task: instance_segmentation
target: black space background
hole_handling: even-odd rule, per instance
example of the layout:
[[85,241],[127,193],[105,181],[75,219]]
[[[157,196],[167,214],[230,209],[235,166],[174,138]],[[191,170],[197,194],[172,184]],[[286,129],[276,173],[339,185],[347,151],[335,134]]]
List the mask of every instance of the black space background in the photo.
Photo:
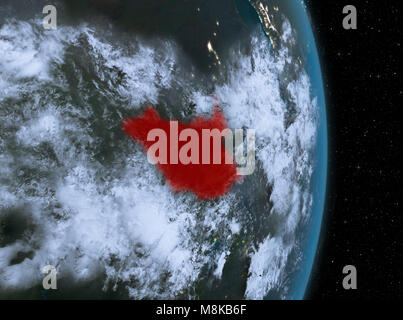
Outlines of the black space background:
[[[310,13],[322,67],[328,113],[329,143],[329,165],[327,207],[318,254],[311,278],[311,287],[306,297],[310,299],[394,299],[403,297],[401,277],[403,270],[403,252],[400,244],[403,231],[401,203],[402,199],[401,170],[402,141],[400,137],[401,117],[398,112],[402,107],[402,70],[401,66],[403,29],[398,23],[402,18],[402,1],[357,1],[311,0],[306,2]],[[342,267],[349,264],[357,268],[358,290],[344,290],[342,286]],[[356,6],[358,14],[358,30],[344,30],[342,26],[343,15],[342,8],[349,4]]]

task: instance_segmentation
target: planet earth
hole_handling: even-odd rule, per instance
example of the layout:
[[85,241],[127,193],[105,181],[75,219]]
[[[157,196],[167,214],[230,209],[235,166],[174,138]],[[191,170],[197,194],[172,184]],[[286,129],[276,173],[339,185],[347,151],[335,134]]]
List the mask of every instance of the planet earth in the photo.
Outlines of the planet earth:
[[[317,250],[325,203],[327,166],[327,130],[326,109],[320,65],[308,10],[301,0],[177,0],[53,1],[57,11],[57,29],[44,30],[42,9],[47,1],[4,0],[0,7],[0,298],[55,299],[302,299],[309,294],[309,282]],[[230,128],[254,129],[256,133],[256,166],[253,174],[241,178],[224,194],[213,199],[200,199],[192,192],[177,192],[172,189],[156,166],[149,163],[140,145],[128,137],[122,130],[123,119],[140,116],[151,104],[162,118],[186,122],[197,117],[211,117],[217,103],[220,107]],[[42,270],[49,264],[57,269],[57,289],[44,291]]]

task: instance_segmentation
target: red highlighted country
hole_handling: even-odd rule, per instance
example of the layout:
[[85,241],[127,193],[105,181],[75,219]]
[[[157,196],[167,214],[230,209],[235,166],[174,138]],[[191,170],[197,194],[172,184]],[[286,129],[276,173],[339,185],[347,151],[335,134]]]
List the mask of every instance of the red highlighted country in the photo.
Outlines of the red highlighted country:
[[[190,191],[196,194],[202,200],[217,198],[226,194],[234,183],[241,177],[237,175],[237,167],[232,159],[232,155],[227,151],[223,142],[223,137],[219,137],[215,144],[213,136],[207,140],[202,136],[209,132],[223,132],[228,129],[225,117],[219,108],[215,108],[214,113],[210,118],[196,117],[189,123],[183,123],[179,121],[162,119],[153,107],[148,107],[141,116],[125,119],[123,123],[123,129],[126,134],[141,144],[146,152],[155,151],[157,144],[159,149],[155,152],[158,159],[156,164],[173,190],[177,192],[184,191]],[[160,135],[151,134],[155,132],[165,133]],[[191,161],[182,161],[184,158]]]

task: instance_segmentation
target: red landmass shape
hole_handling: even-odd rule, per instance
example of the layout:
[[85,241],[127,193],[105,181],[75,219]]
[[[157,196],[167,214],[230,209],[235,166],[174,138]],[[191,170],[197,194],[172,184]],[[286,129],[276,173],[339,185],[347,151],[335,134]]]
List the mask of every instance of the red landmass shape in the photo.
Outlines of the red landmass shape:
[[[192,128],[198,132],[200,138],[199,149],[199,164],[192,163],[185,165],[180,162],[177,164],[170,164],[170,120],[162,119],[153,107],[149,107],[145,111],[142,116],[138,117],[125,119],[123,123],[123,129],[125,133],[140,143],[146,152],[156,141],[147,141],[147,136],[150,130],[155,129],[161,129],[165,131],[167,135],[168,146],[167,150],[168,154],[168,164],[162,164],[158,163],[157,166],[163,174],[174,191],[190,191],[194,193],[201,199],[210,199],[219,197],[227,193],[231,187],[239,178],[237,171],[236,165],[234,161],[230,164],[225,163],[226,150],[224,144],[221,144],[221,164],[213,164],[213,146],[212,139],[210,144],[211,152],[210,151],[211,159],[210,164],[202,164],[202,129],[218,129],[221,131],[227,128],[226,120],[220,109],[216,107],[211,118],[197,117],[187,124],[178,121],[178,132],[188,128]],[[178,151],[184,145],[188,141],[178,141]]]

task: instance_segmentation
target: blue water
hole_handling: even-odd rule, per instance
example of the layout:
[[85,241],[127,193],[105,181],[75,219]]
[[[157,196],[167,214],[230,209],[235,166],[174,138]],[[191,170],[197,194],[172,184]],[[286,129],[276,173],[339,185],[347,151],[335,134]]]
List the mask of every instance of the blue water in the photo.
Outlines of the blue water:
[[[292,284],[287,299],[300,300],[306,296],[310,278],[318,248],[318,245],[324,212],[325,204],[327,181],[328,149],[327,117],[326,106],[321,68],[314,36],[305,6],[303,1],[289,0],[283,0],[281,3],[281,11],[285,13],[294,30],[297,30],[301,53],[305,60],[305,69],[310,78],[312,87],[311,97],[317,99],[318,105],[319,125],[317,139],[317,145],[314,156],[314,165],[315,167],[311,187],[311,191],[313,195],[313,204],[309,222],[303,229],[304,237],[303,235],[302,246],[303,257],[298,270],[289,276]],[[243,19],[248,26],[252,26],[257,23],[260,23],[257,13],[247,1],[236,0],[238,9]]]
[[317,98],[319,109],[319,124],[317,140],[317,146],[315,158],[315,168],[312,181],[311,190],[314,199],[313,204],[310,221],[306,227],[306,237],[303,246],[303,250],[304,254],[301,266],[295,277],[296,281],[295,286],[290,294],[290,299],[303,299],[306,295],[313,264],[316,257],[324,212],[325,204],[327,181],[328,151],[327,117],[326,106],[321,69],[315,40],[305,6],[302,1],[288,0],[284,0],[285,3],[291,16],[289,17],[291,22],[298,33],[299,43],[308,45],[300,46],[306,59],[306,70],[310,77],[312,86],[312,96]]

